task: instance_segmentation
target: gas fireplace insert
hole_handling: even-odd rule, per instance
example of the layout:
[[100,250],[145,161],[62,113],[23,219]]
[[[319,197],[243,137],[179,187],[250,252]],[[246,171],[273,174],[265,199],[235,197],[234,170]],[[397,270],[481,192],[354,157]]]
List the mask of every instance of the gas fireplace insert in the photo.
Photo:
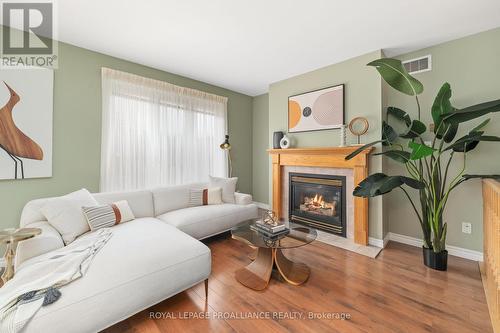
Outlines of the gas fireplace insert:
[[346,237],[346,199],[345,189],[346,177],[340,176],[313,174],[289,173],[289,219],[294,222],[303,224],[318,229]]

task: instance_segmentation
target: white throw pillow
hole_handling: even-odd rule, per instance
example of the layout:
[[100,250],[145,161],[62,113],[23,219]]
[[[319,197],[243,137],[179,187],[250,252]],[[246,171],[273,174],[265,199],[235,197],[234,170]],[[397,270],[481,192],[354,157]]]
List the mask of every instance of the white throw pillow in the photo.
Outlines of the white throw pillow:
[[106,204],[88,207],[83,207],[82,210],[87,221],[91,231],[94,231],[103,228],[111,227],[118,224],[127,222],[136,219],[131,209],[126,200],[121,200],[110,204]]
[[219,187],[215,188],[195,189],[190,189],[190,194],[189,205],[192,207],[206,205],[217,205],[222,204],[222,189]]
[[95,206],[99,204],[85,188],[60,197],[51,199],[40,209],[42,213],[50,224],[60,233],[65,244],[67,245],[74,241],[75,238],[90,230],[89,226],[82,211],[82,207],[87,206]]
[[210,176],[210,183],[209,187],[214,188],[214,187],[218,187],[222,188],[222,201],[228,203],[235,203],[235,198],[234,194],[236,190],[236,186],[238,178],[237,177],[229,178],[223,178]]

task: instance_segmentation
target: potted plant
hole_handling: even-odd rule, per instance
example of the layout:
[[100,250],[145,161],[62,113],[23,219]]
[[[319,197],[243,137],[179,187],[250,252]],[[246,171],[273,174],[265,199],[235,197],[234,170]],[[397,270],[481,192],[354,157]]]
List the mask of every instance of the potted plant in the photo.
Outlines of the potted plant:
[[[446,245],[447,223],[442,220],[450,194],[454,190],[465,181],[475,178],[495,178],[500,179],[500,175],[476,175],[466,174],[467,154],[478,146],[481,141],[500,141],[500,137],[485,135],[484,128],[491,119],[486,119],[472,127],[465,135],[455,139],[459,128],[462,124],[493,112],[500,112],[500,99],[460,109],[453,107],[450,101],[452,93],[449,83],[444,83],[437,95],[430,111],[433,121],[428,134],[427,127],[421,120],[421,110],[418,96],[425,90],[422,83],[408,73],[398,59],[383,58],[367,64],[376,68],[384,80],[393,88],[406,95],[415,96],[417,115],[415,120],[405,111],[393,106],[387,108],[387,115],[382,124],[382,138],[361,147],[346,157],[348,161],[366,148],[380,143],[385,147],[383,151],[373,155],[383,155],[405,166],[407,175],[390,176],[383,173],[376,173],[361,181],[354,190],[353,195],[360,197],[373,197],[385,194],[397,188],[401,189],[409,201],[420,223],[423,234],[423,252],[425,265],[436,270],[447,270],[447,254]],[[450,165],[455,158],[462,159],[462,166],[457,174],[450,174]],[[399,134],[389,123],[389,119],[396,121],[405,129]],[[408,190],[418,190],[418,199],[413,199]]]

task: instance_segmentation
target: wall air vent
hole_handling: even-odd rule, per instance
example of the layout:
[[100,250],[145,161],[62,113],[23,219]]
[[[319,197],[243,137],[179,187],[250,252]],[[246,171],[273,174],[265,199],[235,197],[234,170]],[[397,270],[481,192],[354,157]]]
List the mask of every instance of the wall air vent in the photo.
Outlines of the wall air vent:
[[414,59],[403,61],[402,63],[408,73],[413,74],[429,71],[432,69],[432,58],[430,54],[426,56]]

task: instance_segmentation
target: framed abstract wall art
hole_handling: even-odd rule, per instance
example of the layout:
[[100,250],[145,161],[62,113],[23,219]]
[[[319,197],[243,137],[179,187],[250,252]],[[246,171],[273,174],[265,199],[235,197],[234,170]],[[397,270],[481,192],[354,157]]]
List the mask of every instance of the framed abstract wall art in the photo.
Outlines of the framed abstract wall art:
[[52,177],[52,133],[53,111],[53,71],[49,69],[37,68],[26,68],[22,69],[6,69],[0,70],[0,179],[17,179],[47,177]]
[[310,131],[324,130],[340,128],[344,123],[344,84],[321,89],[288,97],[288,132],[292,133]]

